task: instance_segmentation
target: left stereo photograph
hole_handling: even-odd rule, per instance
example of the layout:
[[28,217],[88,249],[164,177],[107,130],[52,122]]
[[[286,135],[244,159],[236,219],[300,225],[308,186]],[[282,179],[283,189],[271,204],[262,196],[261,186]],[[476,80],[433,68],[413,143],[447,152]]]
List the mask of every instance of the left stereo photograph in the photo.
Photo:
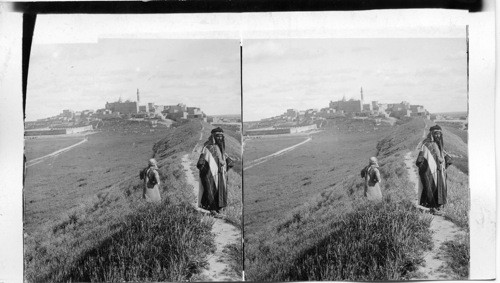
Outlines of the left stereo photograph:
[[[217,39],[204,36],[180,38],[161,29],[152,30],[150,24],[143,29],[120,16],[41,16],[37,17],[33,35],[28,72],[25,118],[24,246],[25,282],[97,281],[242,281],[242,170],[240,41],[236,39]],[[135,23],[148,23],[152,17],[137,16]]]

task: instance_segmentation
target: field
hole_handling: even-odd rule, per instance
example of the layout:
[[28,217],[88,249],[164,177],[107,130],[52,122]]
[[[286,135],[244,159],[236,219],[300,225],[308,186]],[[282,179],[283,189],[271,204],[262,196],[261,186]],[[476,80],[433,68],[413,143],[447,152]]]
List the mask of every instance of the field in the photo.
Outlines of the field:
[[[409,279],[422,260],[423,252],[431,246],[431,236],[429,231],[430,219],[413,207],[414,189],[409,181],[403,158],[409,150],[413,150],[421,139],[425,125],[422,119],[400,121],[395,127],[377,128],[361,121],[330,120],[324,131],[313,136],[313,140],[284,155],[245,171],[245,267],[248,280],[258,281],[321,280],[400,280]],[[381,165],[383,203],[375,205],[366,202],[362,194],[363,183],[359,173],[370,156],[377,156]]]
[[[28,168],[25,193],[25,277],[28,282],[95,281],[192,281],[206,264],[205,256],[215,249],[211,229],[212,223],[195,210],[189,203],[195,198],[192,189],[186,183],[186,177],[181,161],[182,156],[190,152],[198,142],[201,125],[198,121],[181,125],[171,129],[143,127],[146,125],[129,125],[114,121],[110,128],[101,129],[101,133],[89,136],[89,141],[55,158]],[[162,201],[159,205],[148,205],[142,199],[142,182],[138,177],[139,170],[147,164],[147,160],[153,156],[158,160]],[[230,148],[231,153],[242,151],[238,148]],[[229,144],[239,144],[230,138]]]
[[[330,131],[314,134],[311,141],[288,153],[245,171],[245,188],[244,192],[245,206],[245,236],[252,239],[255,232],[261,230],[264,225],[273,225],[294,209],[301,206],[317,194],[334,186],[339,180],[349,176],[357,176],[362,168],[366,164],[369,157],[375,154],[376,150],[371,142],[378,137],[380,133],[376,132],[369,135],[361,134],[343,135]],[[254,149],[265,153],[278,151],[277,145],[284,145],[283,138],[278,138],[278,142],[274,142],[274,139],[269,138],[258,140],[252,140]],[[245,143],[244,157],[246,161],[248,156],[261,156],[246,149],[248,143]],[[300,142],[292,138],[290,145]],[[353,155],[345,156],[344,152],[352,152]]]
[[[120,133],[98,133],[88,136],[88,142],[74,148],[63,154],[27,168],[24,192],[25,201],[24,220],[24,228],[26,233],[31,233],[48,220],[52,220],[57,218],[66,211],[80,205],[82,199],[87,199],[103,189],[108,188],[126,178],[138,176],[139,170],[147,165],[147,160],[153,156],[153,144],[165,135],[165,130],[152,132],[151,134],[137,136]],[[70,139],[56,139],[56,142],[49,142],[53,139],[41,139],[31,140],[26,145],[26,152],[32,152],[34,156],[39,155],[39,150],[46,154],[75,143],[74,138]],[[81,136],[77,141],[82,140]]]
[[63,148],[70,146],[79,142],[85,137],[81,135],[76,136],[70,135],[72,136],[49,136],[43,137],[29,138],[25,139],[25,155],[27,161],[46,155]]
[[245,151],[244,153],[245,163],[249,162],[276,152],[282,149],[292,146],[301,142],[308,138],[307,136],[301,135],[285,135],[279,136],[263,136],[256,138],[246,138],[244,147]]
[[443,128],[457,136],[461,138],[463,142],[467,144],[468,142],[468,131],[463,129],[463,125],[460,123],[446,123],[440,122],[436,124],[440,125]]

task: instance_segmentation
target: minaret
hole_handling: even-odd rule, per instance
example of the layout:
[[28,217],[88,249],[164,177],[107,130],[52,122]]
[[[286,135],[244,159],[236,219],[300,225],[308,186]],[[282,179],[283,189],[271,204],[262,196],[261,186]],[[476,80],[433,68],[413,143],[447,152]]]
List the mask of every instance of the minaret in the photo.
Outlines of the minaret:
[[361,88],[361,98],[362,104],[364,102],[363,91],[362,86]]
[[138,90],[137,88],[137,104],[141,103],[140,102],[139,88]]

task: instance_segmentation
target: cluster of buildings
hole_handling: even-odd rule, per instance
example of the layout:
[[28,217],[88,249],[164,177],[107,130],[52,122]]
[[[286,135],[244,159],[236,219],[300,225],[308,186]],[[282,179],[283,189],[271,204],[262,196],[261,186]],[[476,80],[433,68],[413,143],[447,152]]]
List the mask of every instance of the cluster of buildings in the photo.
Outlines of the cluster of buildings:
[[421,105],[412,105],[408,102],[394,103],[380,103],[377,101],[365,101],[362,87],[361,88],[360,95],[360,99],[352,99],[346,100],[345,97],[341,100],[335,101],[330,101],[328,107],[317,109],[309,109],[300,111],[296,109],[288,109],[282,114],[274,117],[263,119],[253,126],[254,128],[245,131],[246,135],[284,134],[302,131],[307,131],[315,129],[320,123],[318,121],[330,118],[341,117],[363,117],[372,118],[378,125],[382,119],[392,117],[400,119],[404,117],[420,117],[435,120],[437,115],[432,115]]
[[[66,134],[91,130],[101,121],[106,119],[121,118],[125,118],[133,120],[147,120],[154,126],[158,123],[171,124],[172,120],[176,121],[194,119],[200,119],[206,122],[212,122],[216,117],[208,117],[197,107],[188,107],[184,104],[180,103],[176,105],[157,105],[154,103],[141,104],[139,90],[137,90],[137,101],[122,101],[121,98],[115,102],[106,102],[105,107],[97,110],[88,110],[80,111],[64,110],[59,115],[30,122],[25,122],[25,135],[43,135]],[[223,118],[216,121],[223,123],[226,119]]]
[[125,115],[136,118],[151,118],[175,120],[184,119],[202,119],[206,121],[207,116],[197,107],[188,107],[184,104],[180,103],[176,105],[157,105],[151,102],[145,104],[141,104],[139,91],[137,88],[137,101],[121,101],[121,98],[116,102],[106,103],[105,108],[98,110],[100,115]]
[[380,103],[377,101],[365,102],[362,87],[361,90],[361,96],[359,100],[353,99],[346,100],[345,97],[341,100],[335,101],[330,101],[329,107],[318,109],[309,109],[304,111],[300,111],[295,109],[289,109],[283,114],[277,117],[290,121],[301,121],[310,118],[332,118],[342,116],[377,117],[383,118],[392,117],[398,118],[409,117],[421,117],[429,119],[433,118],[427,110],[421,105],[412,105],[408,102],[394,103],[390,104]]

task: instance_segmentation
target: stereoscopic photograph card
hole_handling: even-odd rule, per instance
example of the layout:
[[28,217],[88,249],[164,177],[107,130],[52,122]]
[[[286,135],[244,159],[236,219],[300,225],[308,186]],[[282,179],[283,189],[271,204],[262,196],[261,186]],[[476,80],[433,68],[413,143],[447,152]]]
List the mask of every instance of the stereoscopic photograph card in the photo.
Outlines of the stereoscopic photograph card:
[[270,10],[241,13],[242,7],[208,13],[173,13],[152,14],[114,13],[67,14],[55,5],[28,6],[2,13],[2,85],[1,140],[2,183],[0,214],[5,252],[1,258],[0,281],[276,281],[474,280],[495,278],[496,210],[494,147],[494,5],[486,0],[480,11],[444,9],[394,9],[314,12]]

